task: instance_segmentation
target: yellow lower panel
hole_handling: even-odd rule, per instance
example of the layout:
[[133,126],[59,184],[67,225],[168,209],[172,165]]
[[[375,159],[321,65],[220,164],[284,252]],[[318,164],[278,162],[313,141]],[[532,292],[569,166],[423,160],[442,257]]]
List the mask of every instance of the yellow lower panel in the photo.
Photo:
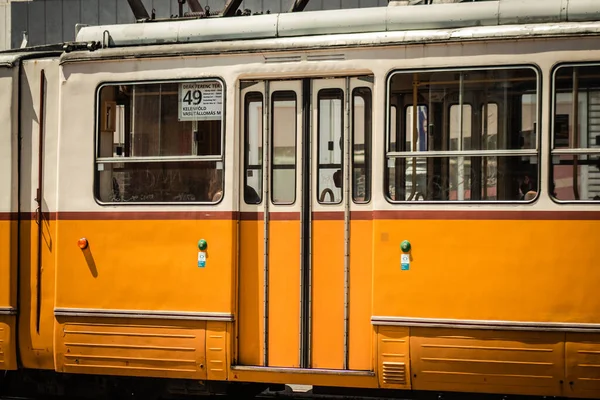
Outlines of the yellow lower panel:
[[[38,254],[39,227],[36,221],[28,220],[21,221],[20,236],[21,240],[20,259],[19,316],[19,346],[20,360],[23,367],[35,369],[55,369],[53,348],[55,283],[55,258],[57,254],[56,231],[57,220],[47,220],[44,213],[41,234],[41,254]],[[41,263],[38,270],[38,259]],[[100,294],[96,299],[104,297]],[[85,291],[85,286],[80,288]],[[68,261],[65,265],[69,265]]]
[[311,351],[313,368],[336,369],[342,369],[344,362],[344,221],[313,220],[312,239],[312,341]]
[[226,380],[229,372],[230,360],[229,361],[230,347],[229,349],[231,324],[220,322],[209,322],[206,323],[206,354],[208,369],[207,378],[210,380]]
[[350,258],[349,309],[349,369],[356,370],[373,370],[372,334],[373,330],[371,323],[372,287],[372,221],[351,221],[351,245],[352,253]]
[[299,367],[300,301],[300,221],[278,221],[272,220],[269,224],[269,302],[268,359],[268,365],[274,367]]
[[16,276],[17,254],[17,221],[4,220],[0,220],[0,307],[8,307],[16,305]]
[[12,370],[17,369],[15,335],[15,328],[16,316],[0,315],[0,370]]
[[264,314],[263,309],[264,296],[263,292],[264,278],[263,260],[264,234],[263,221],[240,221],[240,246],[238,290],[239,294],[238,304],[238,365],[263,365],[263,318]]
[[600,334],[567,334],[566,351],[566,368],[567,374],[564,395],[570,397],[600,398]]
[[[423,318],[545,322],[600,323],[600,297],[597,286],[600,281],[598,234],[600,230],[600,221],[470,220],[378,220],[374,221],[373,279],[373,315]],[[400,265],[400,244],[405,239],[412,244],[410,270],[402,271]],[[569,251],[556,251],[562,247]]]
[[412,381],[414,390],[431,390],[541,395],[560,396],[565,369],[564,358],[564,333],[469,330],[411,328],[410,347],[413,377]]
[[56,368],[57,372],[110,375],[202,379],[207,379],[207,370],[205,358],[205,345],[206,321],[155,321],[124,319],[75,319],[63,320],[59,319],[56,325]]
[[378,374],[380,387],[385,388],[410,389],[411,385],[410,356],[409,358],[409,328],[383,327],[378,327],[377,332],[378,339],[377,343],[378,353]]
[[239,382],[259,382],[279,384],[293,384],[304,385],[325,386],[359,388],[378,388],[377,378],[374,374],[370,376],[360,376],[348,374],[326,374],[314,372],[307,370],[302,373],[292,372],[272,371],[240,370],[235,368],[230,371],[230,381]]
[[[0,220],[0,308],[7,310],[16,308],[17,303],[16,298],[17,289],[16,285],[17,245],[17,221],[4,220]],[[0,370],[12,370],[17,368],[16,357],[16,343],[15,338],[16,316],[12,315],[0,315]]]
[[[238,223],[231,220],[194,219],[193,220],[60,220],[58,228],[58,248],[56,282],[57,287],[56,306],[60,308],[76,308],[197,312],[209,312],[232,313],[234,308],[233,291],[234,251],[233,242]],[[208,244],[205,268],[198,268],[198,249],[197,244],[200,239],[205,239]],[[82,236],[89,240],[89,248],[82,251],[76,244]]]

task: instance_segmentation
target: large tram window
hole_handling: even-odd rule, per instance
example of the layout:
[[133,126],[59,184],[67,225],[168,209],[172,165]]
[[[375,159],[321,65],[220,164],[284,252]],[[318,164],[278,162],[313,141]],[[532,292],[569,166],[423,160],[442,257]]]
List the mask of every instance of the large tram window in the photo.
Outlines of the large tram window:
[[321,89],[318,95],[318,171],[317,191],[319,202],[325,204],[338,204],[342,201],[343,175],[342,165],[343,143],[343,104],[344,94],[341,89]]
[[356,203],[365,203],[370,201],[371,191],[371,131],[372,121],[371,90],[368,88],[356,88],[353,92],[353,117],[352,144],[353,148],[352,163],[353,201]]
[[196,202],[217,203],[223,195],[222,106],[223,88],[220,81],[209,80],[199,82],[105,85],[99,90],[98,135],[96,166],[96,196],[101,202],[110,203],[136,202],[163,203]]
[[553,135],[551,181],[551,193],[559,201],[600,201],[600,66],[592,66],[569,66],[559,67],[555,72],[554,76]]
[[294,204],[296,195],[296,134],[297,108],[296,93],[293,91],[279,91],[273,93],[272,98],[272,200],[273,204]]
[[388,143],[386,176],[387,198],[392,202],[413,201],[527,201],[535,197],[538,191],[537,138],[538,94],[538,78],[535,70],[528,68],[488,69],[409,72],[399,72],[392,75],[389,84],[390,113],[396,107],[401,107],[407,111],[396,116],[405,120],[388,128]]
[[262,166],[263,150],[263,117],[263,97],[262,93],[256,92],[246,94],[245,105],[245,119],[244,123],[245,135],[245,149],[244,168],[245,172],[244,176],[245,182],[244,199],[247,204],[260,204],[262,200],[263,184]]

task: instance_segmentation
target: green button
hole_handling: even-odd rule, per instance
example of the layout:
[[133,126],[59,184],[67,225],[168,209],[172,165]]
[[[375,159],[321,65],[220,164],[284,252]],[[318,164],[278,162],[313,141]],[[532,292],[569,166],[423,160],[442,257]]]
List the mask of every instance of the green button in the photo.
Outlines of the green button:
[[200,239],[198,243],[198,248],[203,251],[207,249],[207,241],[203,239]]
[[406,252],[410,252],[411,248],[411,245],[409,241],[405,240],[400,245],[402,251],[406,253]]

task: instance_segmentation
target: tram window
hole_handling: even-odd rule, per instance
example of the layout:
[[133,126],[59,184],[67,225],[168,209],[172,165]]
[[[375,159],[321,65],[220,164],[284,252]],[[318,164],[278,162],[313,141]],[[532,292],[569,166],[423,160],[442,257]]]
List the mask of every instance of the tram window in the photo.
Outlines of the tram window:
[[96,195],[99,201],[106,203],[179,203],[183,202],[216,203],[223,197],[223,157],[222,110],[223,86],[217,79],[191,82],[143,83],[106,85],[100,88],[98,99],[99,109],[97,154],[96,161]]
[[319,203],[326,204],[338,204],[342,201],[343,179],[342,159],[343,149],[343,104],[344,94],[341,89],[321,89],[318,94],[318,173],[317,190]]
[[263,164],[262,160],[263,156],[263,117],[263,97],[262,93],[257,92],[247,93],[245,100],[245,119],[244,123],[245,135],[244,182],[244,199],[247,204],[260,204],[262,200],[263,184],[263,176],[262,172]]
[[[403,107],[406,111],[395,116],[405,120],[388,129],[387,165],[385,178],[388,200],[394,202],[417,201],[529,201],[538,190],[538,176],[537,119],[539,111],[538,98],[538,76],[533,68],[487,68],[472,70],[441,70],[393,73],[389,82],[389,103]],[[413,106],[417,112],[413,115]]]
[[370,201],[371,191],[371,140],[372,118],[371,91],[369,88],[356,88],[353,92],[353,131],[352,142],[353,150],[352,161],[353,201],[356,203],[365,203]]
[[554,74],[553,135],[551,178],[550,188],[552,196],[560,201],[600,201],[600,80],[600,65],[570,65],[557,68]]
[[296,190],[296,136],[297,106],[296,93],[293,91],[278,91],[273,93],[272,98],[272,161],[271,165],[272,177],[272,200],[273,204],[292,204],[295,202]]

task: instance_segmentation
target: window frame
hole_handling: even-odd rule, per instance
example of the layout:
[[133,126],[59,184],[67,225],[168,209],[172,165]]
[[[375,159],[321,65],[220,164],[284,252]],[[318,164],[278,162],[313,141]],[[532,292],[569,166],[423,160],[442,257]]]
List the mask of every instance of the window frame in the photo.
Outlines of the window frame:
[[[269,160],[269,188],[270,192],[269,196],[269,200],[272,205],[281,206],[293,206],[296,202],[298,196],[297,192],[298,172],[298,125],[297,121],[294,121],[294,160],[293,168],[294,172],[294,196],[292,202],[287,202],[275,201],[274,194],[275,181],[274,176],[275,167],[274,160],[274,142],[275,134],[274,130],[275,116],[275,94],[282,93],[285,95],[292,94],[294,95],[294,117],[297,117],[299,107],[298,94],[296,91],[289,89],[278,89],[273,91],[269,95],[269,120],[269,144],[268,148]],[[264,160],[263,162],[263,172],[264,170]]]
[[548,175],[547,188],[550,199],[555,203],[559,205],[589,205],[596,206],[600,205],[599,200],[561,200],[553,195],[552,186],[554,179],[554,166],[553,159],[554,155],[569,155],[586,156],[595,155],[600,157],[600,148],[594,151],[591,147],[585,148],[580,147],[576,148],[555,149],[555,123],[556,101],[556,75],[559,69],[573,67],[583,67],[596,66],[600,68],[600,59],[597,61],[571,62],[565,61],[561,61],[554,64],[551,69],[550,78],[550,91],[549,95],[550,107],[548,126],[550,127],[549,136],[549,145],[546,153],[548,158]]
[[[342,146],[340,153],[341,158],[340,165],[340,172],[342,177],[344,176],[345,168],[344,161],[345,132],[346,115],[345,110],[345,101],[348,94],[345,89],[333,86],[319,89],[316,95],[317,103],[317,117],[315,123],[317,127],[317,134],[316,141],[317,145],[316,158],[316,174],[314,179],[316,180],[316,200],[320,206],[334,206],[342,204],[344,201],[345,189],[344,185],[346,184],[345,179],[342,178],[340,201],[324,202],[320,201],[319,197],[320,187],[319,174],[321,169],[321,165],[333,165],[331,164],[320,164],[320,158],[321,152],[320,147],[321,133],[321,96],[320,98],[322,92],[338,92],[342,95],[339,99],[341,103],[340,111],[341,111],[340,125],[341,129],[340,133]],[[334,143],[334,149],[336,144]]]
[[[384,173],[381,181],[385,199],[390,205],[455,205],[459,206],[482,205],[533,204],[539,199],[543,189],[543,183],[541,178],[542,166],[542,145],[541,130],[543,90],[543,77],[541,69],[537,63],[529,63],[525,64],[489,65],[468,65],[453,67],[395,68],[389,71],[386,77],[384,119],[384,141],[385,145],[382,160]],[[529,156],[537,158],[538,189],[536,196],[530,200],[454,200],[424,200],[420,201],[404,200],[392,200],[389,195],[387,174],[388,164],[388,158],[398,159],[416,157],[409,154],[415,152],[390,152],[389,147],[389,141],[391,118],[390,114],[391,102],[391,80],[397,74],[452,72],[463,72],[487,70],[508,70],[510,69],[530,69],[535,73],[536,91],[536,137],[534,149],[505,150],[451,151],[432,151],[419,153],[436,153],[438,157],[430,155],[420,158],[438,158],[467,157],[471,158],[496,157],[524,157]]]
[[[244,109],[244,120],[242,124],[244,130],[242,135],[243,139],[243,181],[244,185],[242,195],[243,200],[246,205],[261,205],[263,202],[264,187],[259,194],[260,200],[258,203],[248,203],[245,197],[245,187],[247,186],[248,178],[247,173],[249,169],[248,156],[247,152],[248,148],[248,143],[249,123],[248,112],[251,101],[248,101],[249,97],[260,95],[260,101],[263,111],[265,106],[265,96],[263,92],[258,90],[256,91],[250,91],[245,94],[242,100]],[[263,183],[264,161],[261,154],[260,170],[261,174],[261,187]],[[264,126],[261,135],[261,151],[264,144]],[[259,116],[263,119],[264,112]]]
[[[373,110],[373,89],[368,86],[357,86],[352,89],[350,94],[351,98],[352,123],[350,135],[351,135],[350,141],[351,155],[349,162],[350,165],[351,181],[350,195],[354,204],[361,205],[366,205],[371,203],[373,196],[372,189],[373,173],[372,169],[373,163],[373,119],[374,115]],[[355,144],[355,130],[356,132],[355,118],[354,114],[356,110],[355,101],[355,97],[361,97],[357,94],[354,94],[361,90],[366,90],[369,92],[370,122],[368,142],[366,133],[367,129],[367,123],[365,118],[365,190],[367,194],[365,201],[357,201],[354,195],[354,191],[356,183],[354,178],[355,168],[354,158]],[[366,107],[367,103],[365,101],[365,115],[366,113]]]
[[[187,206],[192,205],[215,206],[221,203],[226,195],[226,173],[225,146],[227,103],[227,86],[225,80],[219,76],[206,77],[170,79],[128,80],[106,81],[99,83],[96,88],[94,102],[94,133],[93,138],[94,142],[93,155],[93,197],[96,203],[101,206],[159,206],[172,205]],[[100,124],[101,104],[101,92],[104,87],[111,87],[123,85],[140,85],[173,84],[205,82],[213,82],[218,81],[222,87],[221,146],[221,155],[200,156],[132,157],[128,160],[124,157],[98,157],[100,145],[99,141],[101,128]],[[111,164],[133,162],[158,162],[210,162],[221,163],[222,179],[222,195],[217,202],[199,201],[165,202],[132,201],[128,202],[109,202],[101,200],[99,194],[100,185],[98,164],[102,162]]]

